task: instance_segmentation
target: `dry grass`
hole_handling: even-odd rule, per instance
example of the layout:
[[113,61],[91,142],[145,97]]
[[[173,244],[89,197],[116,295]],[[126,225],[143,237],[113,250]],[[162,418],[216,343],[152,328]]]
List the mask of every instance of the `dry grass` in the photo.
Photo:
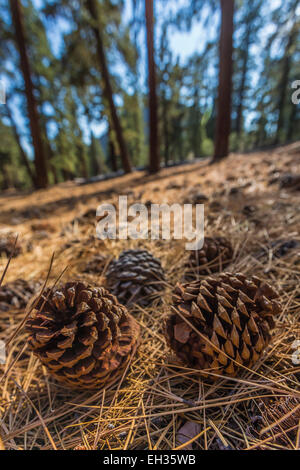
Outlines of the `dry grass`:
[[[282,257],[275,257],[271,241],[291,239],[299,241],[300,218],[299,209],[300,193],[279,189],[277,185],[268,186],[268,181],[275,172],[299,172],[299,154],[291,154],[288,148],[273,152],[232,156],[214,167],[201,163],[161,171],[158,179],[138,173],[111,181],[80,187],[70,184],[29,195],[5,195],[0,198],[1,221],[3,229],[17,231],[22,242],[31,241],[32,249],[13,259],[5,276],[5,282],[21,277],[28,279],[46,279],[52,254],[56,252],[47,284],[52,285],[65,268],[64,280],[81,277],[95,283],[101,283],[101,276],[83,273],[86,264],[96,253],[115,257],[125,248],[144,246],[160,259],[167,273],[168,282],[162,304],[136,310],[134,314],[141,327],[142,337],[140,348],[130,364],[127,375],[113,389],[82,393],[68,390],[49,377],[45,369],[27,349],[25,331],[20,326],[24,321],[25,311],[12,311],[0,314],[0,339],[9,342],[7,364],[0,370],[0,449],[72,449],[79,445],[89,449],[176,449],[178,431],[187,420],[200,424],[201,433],[193,442],[194,449],[275,449],[282,448],[272,431],[259,433],[262,402],[284,396],[290,396],[300,400],[299,382],[300,366],[293,365],[291,358],[293,341],[300,338],[300,265],[299,248],[290,250]],[[229,237],[235,248],[234,260],[227,270],[254,274],[268,280],[280,293],[283,306],[270,346],[254,370],[245,370],[235,379],[220,379],[212,384],[198,373],[179,364],[167,348],[163,334],[163,320],[168,313],[171,289],[183,273],[184,243],[177,241],[100,241],[96,239],[93,221],[69,223],[73,218],[104,201],[115,202],[118,194],[130,193],[131,201],[183,202],[196,190],[210,197],[206,206],[206,235],[221,234]],[[300,426],[293,439],[289,438],[283,448],[299,448]],[[33,223],[47,223],[40,235]],[[242,212],[245,205],[254,207],[250,216]],[[34,207],[34,212],[26,216],[23,212]],[[3,271],[7,261],[3,258],[0,262]],[[180,187],[172,189],[170,183],[175,183]],[[31,218],[38,215],[40,220]]]

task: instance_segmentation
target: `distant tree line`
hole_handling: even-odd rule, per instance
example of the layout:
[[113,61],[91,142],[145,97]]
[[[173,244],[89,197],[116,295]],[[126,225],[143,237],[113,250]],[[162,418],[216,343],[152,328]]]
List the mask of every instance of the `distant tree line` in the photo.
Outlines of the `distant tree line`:
[[[0,105],[0,188],[42,188],[77,177],[85,178],[119,170],[129,172],[135,167],[147,167],[150,172],[157,172],[162,165],[209,156],[215,161],[227,156],[230,151],[243,151],[265,146],[282,144],[300,138],[300,108],[291,102],[291,83],[300,77],[299,16],[300,0],[282,0],[275,9],[270,0],[189,0],[174,9],[174,2],[163,0],[72,0],[43,0],[41,9],[31,0],[0,0],[0,75],[8,84],[6,105]],[[213,37],[199,45],[199,51],[183,60],[175,55],[170,44],[171,35],[178,32],[190,32],[196,23],[202,31],[214,31],[217,19],[220,26]],[[102,125],[102,139],[93,129]],[[143,69],[147,70],[144,83],[141,77]],[[54,38],[56,28],[61,32]]]

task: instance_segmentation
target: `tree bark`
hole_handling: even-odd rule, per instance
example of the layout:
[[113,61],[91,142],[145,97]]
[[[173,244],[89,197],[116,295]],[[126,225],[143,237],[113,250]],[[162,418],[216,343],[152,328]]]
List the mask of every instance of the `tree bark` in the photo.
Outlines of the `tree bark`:
[[48,183],[47,164],[42,139],[36,100],[34,96],[34,92],[29,61],[26,48],[26,40],[22,17],[21,2],[18,0],[10,0],[10,5],[15,32],[15,38],[20,57],[20,61],[21,69],[24,80],[30,126],[33,146],[34,148],[34,159],[36,171],[36,188],[43,188],[47,187]]
[[295,41],[297,34],[295,30],[295,26],[294,25],[291,32],[290,32],[284,55],[281,78],[279,88],[279,97],[278,106],[279,112],[278,117],[276,134],[274,143],[277,144],[281,142],[281,136],[284,125],[284,109],[286,100],[287,88],[289,83],[289,77],[291,66],[291,49]]
[[229,139],[231,127],[231,103],[232,81],[232,64],[233,42],[233,27],[234,5],[234,0],[221,0],[221,17],[220,50],[219,80],[218,93],[217,118],[215,136],[215,147],[213,161],[217,161],[227,156],[229,152]]
[[113,97],[113,92],[110,79],[104,48],[102,36],[100,29],[97,5],[95,0],[86,0],[86,5],[92,20],[95,22],[92,28],[96,41],[96,43],[100,69],[104,84],[104,95],[109,105],[112,123],[115,131],[118,144],[119,145],[120,155],[124,171],[128,173],[132,171],[131,165],[126,144],[121,125],[117,112]]
[[115,146],[112,140],[110,140],[109,143],[109,152],[111,164],[112,170],[113,172],[117,172],[118,171],[117,158],[115,151]]
[[296,122],[297,114],[297,106],[295,105],[294,104],[291,108],[289,120],[287,133],[287,137],[286,141],[288,142],[292,140],[293,139],[294,127]]
[[154,53],[154,25],[153,4],[153,0],[145,0],[146,29],[147,33],[147,44],[148,66],[149,101],[149,144],[150,149],[149,158],[149,170],[152,174],[160,170],[160,162],[158,144],[158,121],[156,83],[156,77]]
[[240,86],[239,91],[237,114],[236,121],[236,130],[238,137],[242,131],[243,125],[243,119],[244,99],[245,95],[246,81],[248,70],[249,50],[250,34],[251,28],[250,30],[250,25],[247,25],[247,31],[245,41],[245,48],[243,52],[243,57],[242,74]]
[[169,139],[168,118],[168,104],[165,91],[163,91],[162,96],[162,117],[163,125],[164,155],[164,159],[165,167],[167,167],[169,163]]

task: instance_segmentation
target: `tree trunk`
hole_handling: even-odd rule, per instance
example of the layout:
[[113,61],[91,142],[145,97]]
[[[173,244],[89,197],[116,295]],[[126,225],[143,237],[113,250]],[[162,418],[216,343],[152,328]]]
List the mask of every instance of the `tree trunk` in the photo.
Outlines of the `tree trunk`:
[[112,140],[110,140],[109,143],[109,152],[111,164],[112,170],[113,172],[117,172],[118,171],[117,158],[115,151],[115,146]]
[[21,2],[18,0],[10,0],[10,5],[15,32],[15,37],[17,46],[20,56],[20,61],[21,69],[25,84],[25,89],[32,140],[34,151],[36,174],[36,188],[43,188],[47,187],[48,183],[47,164],[44,151],[38,114],[36,101],[34,96],[33,83],[32,83],[30,66],[26,48],[26,44],[25,33],[22,19]]
[[242,74],[240,86],[239,90],[238,103],[236,122],[236,130],[238,137],[242,130],[243,124],[243,120],[244,98],[246,85],[246,81],[248,70],[249,49],[250,35],[251,28],[248,24],[247,31],[245,41],[245,48],[243,52],[243,57]]
[[294,129],[295,124],[297,121],[297,106],[295,105],[294,104],[291,108],[288,126],[287,135],[287,142],[291,141],[293,139]]
[[152,174],[160,170],[160,162],[158,144],[158,129],[157,106],[156,81],[156,76],[154,54],[154,28],[153,5],[153,0],[145,0],[145,11],[146,19],[147,41],[148,67],[149,98],[149,142],[150,146],[149,163],[149,170]]
[[164,91],[162,95],[162,114],[163,126],[164,146],[164,158],[165,166],[167,167],[169,163],[169,139],[168,118],[168,104],[165,91]]
[[113,97],[113,93],[103,44],[103,41],[100,29],[97,5],[95,0],[86,0],[86,4],[92,20],[94,24],[92,28],[96,41],[99,64],[100,69],[104,84],[104,95],[109,105],[111,117],[120,151],[120,155],[124,171],[128,173],[132,171],[131,165],[126,144],[121,125],[117,112]]
[[221,0],[222,19],[221,20],[220,47],[219,55],[220,53],[219,77],[217,115],[215,138],[215,148],[213,161],[217,161],[227,156],[229,151],[229,139],[231,127],[231,102],[232,80],[232,64],[233,42],[233,26],[234,4],[234,0]]
[[192,109],[193,113],[192,115],[194,119],[193,118],[192,129],[192,148],[194,155],[195,159],[199,157],[201,148],[201,132],[200,134],[201,116],[199,110],[199,89],[196,85],[195,87],[194,94],[194,101]]
[[278,117],[276,134],[274,143],[277,144],[281,141],[281,136],[284,125],[284,109],[286,100],[287,88],[289,84],[289,77],[291,66],[291,49],[295,41],[296,36],[295,27],[293,27],[290,33],[287,44],[285,50],[282,69],[282,73],[279,88],[279,98],[278,105],[279,113]]

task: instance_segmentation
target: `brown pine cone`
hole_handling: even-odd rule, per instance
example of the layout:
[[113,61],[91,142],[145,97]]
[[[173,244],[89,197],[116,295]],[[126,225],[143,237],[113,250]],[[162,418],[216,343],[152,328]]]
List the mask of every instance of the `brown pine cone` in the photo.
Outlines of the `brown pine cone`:
[[0,287],[0,311],[7,311],[11,309],[20,309],[25,307],[32,296],[36,294],[39,290],[41,286],[41,283],[37,281],[27,281],[22,279],[18,279],[14,281]]
[[16,242],[16,235],[11,233],[8,233],[10,234],[4,236],[0,236],[0,256],[4,255],[8,258],[11,256],[15,257],[19,255],[22,251],[22,249],[19,241]]
[[100,254],[93,257],[86,265],[84,271],[85,273],[89,273],[102,274],[103,271],[108,259],[106,256]]
[[[169,345],[183,362],[196,369],[210,369],[214,374],[235,376],[239,370],[238,363],[251,368],[259,358],[270,340],[269,330],[274,327],[273,315],[281,311],[277,293],[266,283],[255,277],[248,279],[242,274],[222,273],[216,279],[209,277],[205,280],[182,285],[177,285],[174,292],[174,302],[172,308],[172,313],[167,320],[166,327],[166,335]],[[232,361],[232,357],[236,362]]]
[[230,241],[223,237],[205,237],[203,247],[199,250],[192,251],[186,265],[187,269],[184,278],[187,281],[196,279],[198,275],[210,274],[210,273],[219,271],[226,267],[232,261],[233,251]]
[[298,190],[300,189],[300,174],[288,174],[290,173],[282,175],[279,179],[280,184],[280,188],[285,188],[289,189]]
[[139,326],[123,305],[119,305],[116,298],[103,287],[94,287],[79,281],[69,282],[53,291],[48,288],[38,302],[32,316],[27,322],[27,330],[29,334],[29,345],[33,351],[47,367],[49,371],[56,379],[73,388],[84,388],[89,389],[109,386],[121,377],[138,342]]
[[264,404],[262,414],[264,427],[270,427],[268,431],[264,432],[262,436],[265,438],[271,434],[273,437],[272,442],[282,445],[287,445],[296,444],[296,440],[300,419],[300,399],[293,397],[282,397],[270,405]]
[[112,291],[124,305],[137,304],[144,307],[150,305],[154,299],[158,297],[158,292],[163,290],[165,277],[160,261],[146,250],[140,250],[129,250],[122,252],[118,260],[112,261],[108,268],[106,276],[108,285]]

